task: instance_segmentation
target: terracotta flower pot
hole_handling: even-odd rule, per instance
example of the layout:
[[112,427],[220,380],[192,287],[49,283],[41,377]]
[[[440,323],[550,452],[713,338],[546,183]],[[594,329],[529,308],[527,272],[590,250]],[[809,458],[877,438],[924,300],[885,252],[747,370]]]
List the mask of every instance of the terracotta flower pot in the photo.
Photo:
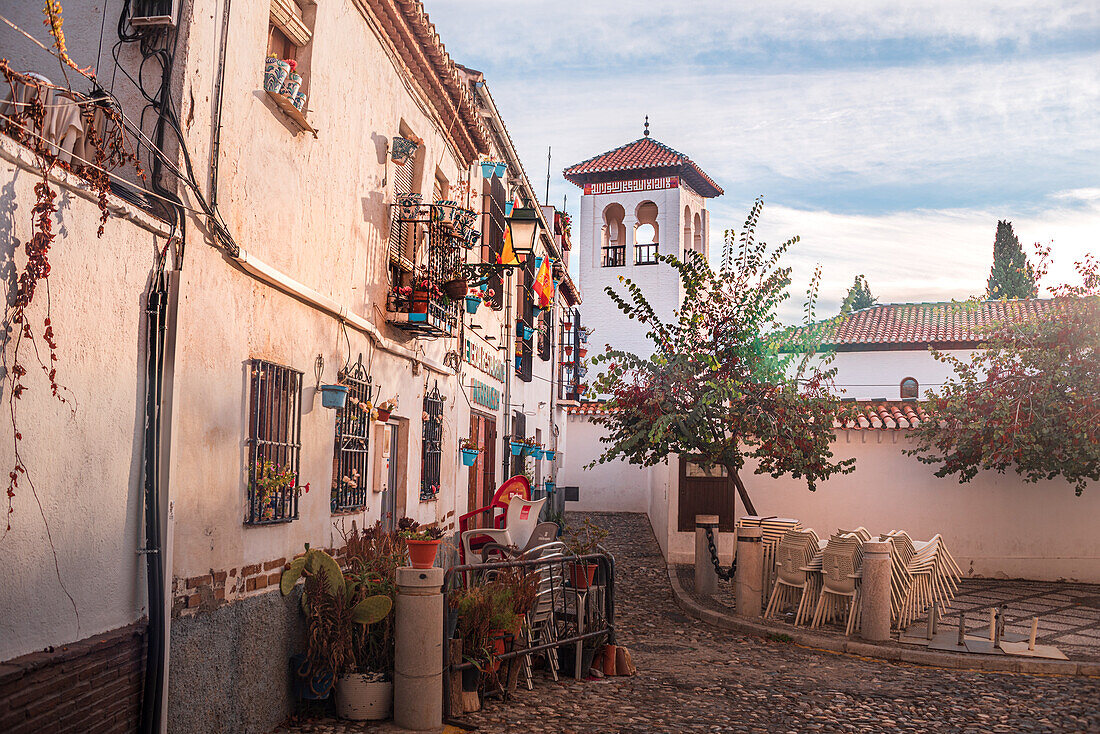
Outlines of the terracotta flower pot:
[[457,278],[448,281],[443,284],[443,290],[448,297],[455,300],[465,297],[468,289],[468,282],[466,278]]
[[378,409],[377,412],[377,418],[378,422],[386,422],[390,419],[391,412],[390,410]]
[[405,541],[408,549],[410,564],[413,568],[417,568],[422,569],[433,568],[440,540],[420,540],[408,539]]
[[412,298],[412,313],[427,313],[428,299],[429,297],[427,291],[414,290]]
[[593,562],[584,561],[571,564],[571,580],[574,587],[578,589],[583,590],[590,588],[594,581],[597,564]]

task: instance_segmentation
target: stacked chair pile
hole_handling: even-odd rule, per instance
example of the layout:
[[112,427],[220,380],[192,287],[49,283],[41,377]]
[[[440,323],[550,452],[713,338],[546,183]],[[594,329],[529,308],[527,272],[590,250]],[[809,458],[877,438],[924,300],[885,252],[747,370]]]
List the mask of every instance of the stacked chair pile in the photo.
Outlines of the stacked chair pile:
[[[765,594],[773,585],[776,577],[775,554],[781,540],[789,530],[802,530],[801,522],[797,519],[766,516],[747,515],[738,519],[735,527],[760,527],[762,532],[763,560],[763,575],[761,588]],[[765,604],[769,601],[765,598],[761,601]]]
[[880,540],[889,542],[891,546],[892,569],[891,580],[891,612],[893,626],[898,629],[905,629],[918,618],[922,618],[932,604],[936,603],[941,611],[950,606],[961,577],[960,569],[938,534],[928,541],[915,543],[905,531],[891,531],[880,536]]
[[821,579],[821,590],[811,625],[816,628],[824,621],[831,622],[839,618],[842,613],[847,612],[846,635],[850,635],[859,623],[860,587],[864,538],[855,531],[831,535],[819,559]]
[[794,604],[796,598],[798,602],[794,623],[798,625],[809,618],[820,589],[820,574],[811,572],[811,565],[820,560],[821,544],[813,529],[803,530],[788,530],[779,543],[775,555],[776,579],[763,617],[768,618],[781,607]]

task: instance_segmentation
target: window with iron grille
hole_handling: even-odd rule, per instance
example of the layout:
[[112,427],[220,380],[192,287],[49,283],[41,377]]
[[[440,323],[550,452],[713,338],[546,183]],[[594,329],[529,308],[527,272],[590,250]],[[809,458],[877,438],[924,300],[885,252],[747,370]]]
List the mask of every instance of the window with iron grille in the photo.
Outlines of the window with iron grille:
[[360,356],[359,361],[348,370],[342,370],[339,375],[340,384],[347,386],[349,390],[344,409],[337,410],[334,445],[333,474],[331,492],[331,512],[339,512],[363,509],[366,503],[367,487],[369,436],[372,392],[371,378],[367,375]]
[[251,360],[250,367],[249,432],[248,443],[248,506],[246,523],[267,524],[291,521],[298,518],[300,438],[301,434],[301,401],[302,371],[261,360]]
[[542,361],[549,361],[551,357],[552,347],[552,321],[551,317],[552,307],[548,307],[543,310],[538,319],[538,346],[539,356]]
[[[485,198],[485,219],[483,227],[483,262],[494,263],[503,252],[504,237],[506,222],[504,214],[506,191],[498,176],[488,186],[489,191]],[[490,276],[486,286],[495,293],[489,304],[494,310],[503,310],[504,300],[504,280],[500,273]]]
[[515,371],[520,380],[529,383],[532,379],[534,333],[529,337],[525,336],[525,329],[529,326],[522,320],[517,320],[516,325]]
[[434,500],[438,496],[441,473],[442,443],[443,399],[436,384],[430,393],[426,394],[423,403],[421,487],[420,501]]

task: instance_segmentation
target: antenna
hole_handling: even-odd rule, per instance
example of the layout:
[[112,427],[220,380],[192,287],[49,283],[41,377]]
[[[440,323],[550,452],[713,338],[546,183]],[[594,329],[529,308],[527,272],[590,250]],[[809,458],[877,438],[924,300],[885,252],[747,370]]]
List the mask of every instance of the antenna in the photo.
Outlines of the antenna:
[[546,193],[544,199],[545,202],[549,203],[549,189],[550,185],[551,165],[551,146],[548,146],[547,164],[546,187]]
[[644,137],[648,137],[650,136],[648,115],[646,115],[645,118],[644,133]]

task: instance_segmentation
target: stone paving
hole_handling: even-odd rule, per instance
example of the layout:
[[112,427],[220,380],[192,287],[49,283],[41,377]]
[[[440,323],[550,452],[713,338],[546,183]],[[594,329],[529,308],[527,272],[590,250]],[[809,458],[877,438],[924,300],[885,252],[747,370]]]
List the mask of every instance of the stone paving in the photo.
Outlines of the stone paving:
[[[1032,617],[1039,616],[1037,643],[1056,646],[1071,660],[1100,662],[1100,586],[1085,584],[1051,583],[1015,580],[977,579],[964,579],[952,604],[940,622],[940,629],[957,630],[959,611],[965,613],[967,633],[982,637],[988,636],[990,609],[1001,604],[1007,605],[1005,630],[1026,635],[1030,633]],[[681,587],[698,602],[712,609],[729,612],[733,610],[732,587],[720,582],[718,594],[704,597],[694,593],[694,567],[677,565],[674,569]],[[905,631],[907,635],[924,636],[927,624],[918,622]],[[783,626],[792,627],[793,614],[776,615],[774,621]],[[817,630],[843,635],[843,628],[835,625],[825,625]]]
[[[483,732],[568,734],[666,732],[880,732],[888,729],[915,732],[1100,732],[1100,680],[1094,679],[935,669],[881,662],[811,650],[776,640],[765,640],[716,629],[682,613],[675,604],[663,561],[645,515],[592,513],[593,521],[613,531],[605,544],[616,555],[617,643],[630,647],[638,675],[581,682],[538,680],[534,691],[518,690],[507,702],[489,701],[482,711],[464,715],[461,720]],[[295,734],[394,731],[390,728],[319,719],[285,731]]]

